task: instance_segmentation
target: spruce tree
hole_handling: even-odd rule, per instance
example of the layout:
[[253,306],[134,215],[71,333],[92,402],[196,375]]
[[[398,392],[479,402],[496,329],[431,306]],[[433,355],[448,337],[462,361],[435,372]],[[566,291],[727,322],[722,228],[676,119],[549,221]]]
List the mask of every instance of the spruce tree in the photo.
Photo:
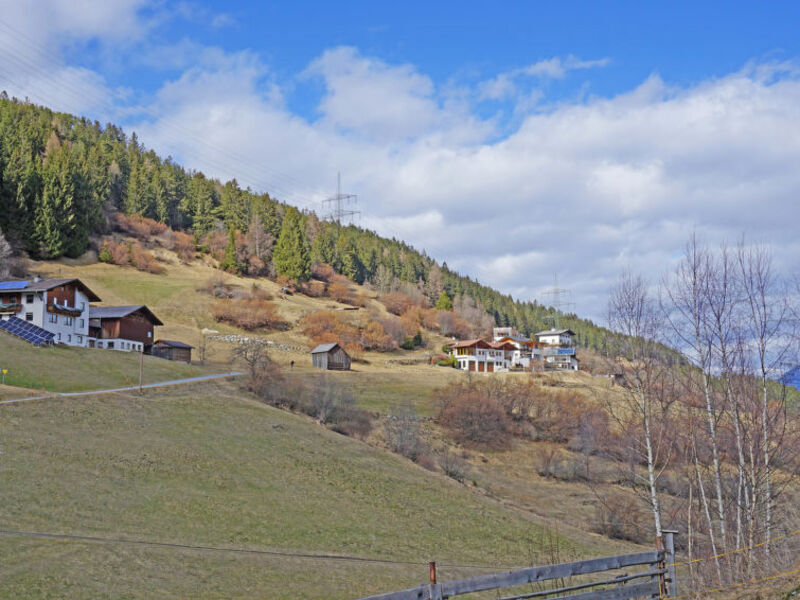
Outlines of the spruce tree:
[[453,304],[451,298],[447,294],[443,289],[435,305],[437,310],[441,310],[448,311],[453,309]]
[[292,280],[299,282],[307,281],[311,274],[311,262],[308,242],[300,213],[294,209],[287,209],[273,255],[273,259],[277,274],[285,276]]

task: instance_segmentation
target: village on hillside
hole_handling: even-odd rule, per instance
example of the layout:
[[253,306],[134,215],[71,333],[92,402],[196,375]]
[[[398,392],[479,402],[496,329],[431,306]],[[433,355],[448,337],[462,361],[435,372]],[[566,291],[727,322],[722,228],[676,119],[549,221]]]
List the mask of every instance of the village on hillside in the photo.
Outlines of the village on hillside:
[[[155,339],[155,327],[165,324],[145,305],[101,306],[91,304],[102,300],[78,278],[46,279],[35,277],[29,281],[0,281],[0,330],[38,346],[55,344],[142,353],[172,360],[191,362],[191,345],[176,340]],[[449,346],[454,368],[478,374],[528,370],[577,371],[580,363],[575,351],[574,342],[575,333],[571,330],[554,328],[536,333],[533,339],[523,336],[514,327],[495,327],[490,342],[481,338],[451,342]],[[350,370],[351,358],[340,344],[334,342],[316,346],[311,351],[312,366],[325,370]]]

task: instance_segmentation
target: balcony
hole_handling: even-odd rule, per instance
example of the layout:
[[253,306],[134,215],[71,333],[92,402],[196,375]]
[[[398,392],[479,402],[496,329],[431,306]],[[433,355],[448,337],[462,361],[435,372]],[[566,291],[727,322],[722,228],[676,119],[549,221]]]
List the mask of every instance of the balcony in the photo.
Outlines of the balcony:
[[70,307],[67,305],[60,305],[54,302],[46,304],[46,309],[48,313],[52,313],[59,314],[66,316],[76,317],[81,315],[83,311],[75,307]]
[[575,349],[571,347],[546,347],[542,349],[542,355],[547,356],[575,356]]

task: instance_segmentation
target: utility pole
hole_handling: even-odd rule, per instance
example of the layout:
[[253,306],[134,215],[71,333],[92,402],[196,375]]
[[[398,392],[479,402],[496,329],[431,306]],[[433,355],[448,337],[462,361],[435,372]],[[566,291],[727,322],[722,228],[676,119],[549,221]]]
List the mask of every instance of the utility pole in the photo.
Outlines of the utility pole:
[[354,216],[360,215],[360,211],[356,210],[351,210],[344,208],[348,205],[357,203],[357,195],[353,194],[343,194],[341,190],[341,172],[337,173],[337,190],[335,195],[324,200],[322,204],[327,204],[331,206],[330,210],[327,215],[327,218],[335,222],[341,227],[342,218],[351,218],[351,224]]
[[542,296],[547,296],[551,297],[550,305],[556,310],[551,317],[545,317],[546,320],[551,320],[553,329],[559,328],[559,314],[563,313],[568,308],[574,306],[574,303],[569,300],[571,296],[571,290],[564,288],[559,288],[558,283],[557,272],[553,280],[553,287],[543,292]]
[[139,376],[139,394],[141,395],[143,392],[143,359],[144,353],[143,349],[140,353]]

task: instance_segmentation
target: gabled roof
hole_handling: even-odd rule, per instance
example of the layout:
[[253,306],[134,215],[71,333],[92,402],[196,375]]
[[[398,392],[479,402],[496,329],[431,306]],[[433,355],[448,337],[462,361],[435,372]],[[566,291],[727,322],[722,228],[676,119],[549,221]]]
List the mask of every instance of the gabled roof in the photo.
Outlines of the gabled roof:
[[190,349],[195,348],[192,346],[178,341],[166,340],[160,339],[155,342],[155,345],[164,345],[175,348]]
[[517,348],[513,343],[509,341],[502,340],[497,342],[492,343],[491,346],[496,349],[509,349],[516,350]]
[[89,319],[119,319],[140,311],[144,313],[147,318],[155,325],[164,325],[145,305],[132,305],[130,306],[90,306],[89,315]]
[[552,329],[548,330],[542,331],[535,334],[536,336],[551,335],[557,335],[566,334],[575,335],[575,332],[569,329]]
[[69,278],[67,279],[44,279],[37,281],[8,281],[0,282],[0,287],[6,290],[23,291],[27,292],[36,291],[47,291],[65,285],[74,283],[87,297],[89,301],[98,302],[102,300],[82,282],[76,278]]
[[332,350],[340,344],[334,342],[332,343],[321,344],[311,350],[311,354],[326,353]]
[[459,348],[470,347],[474,346],[482,348],[491,348],[492,346],[488,343],[481,339],[475,339],[471,340],[467,340],[456,342],[451,344],[451,347],[455,348]]

